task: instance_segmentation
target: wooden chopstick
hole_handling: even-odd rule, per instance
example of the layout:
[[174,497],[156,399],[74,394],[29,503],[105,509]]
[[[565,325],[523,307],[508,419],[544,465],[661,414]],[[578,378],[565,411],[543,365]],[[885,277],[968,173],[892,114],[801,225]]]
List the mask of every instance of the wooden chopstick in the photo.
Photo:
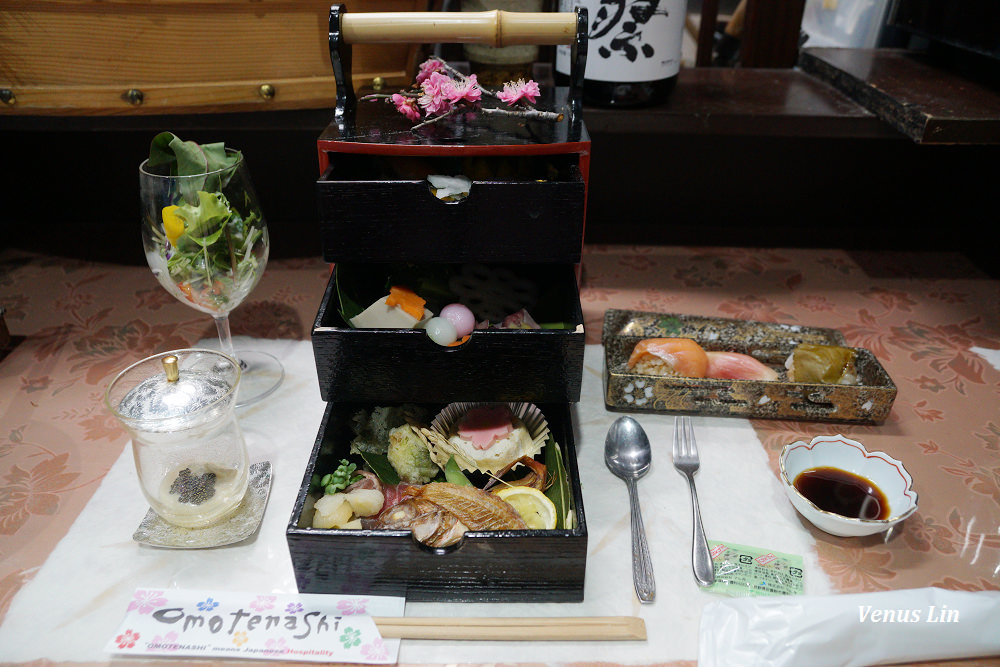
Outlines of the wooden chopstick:
[[385,638],[467,640],[573,640],[646,640],[646,631],[643,619],[638,617],[518,617],[461,618],[457,617],[372,617],[380,633]]

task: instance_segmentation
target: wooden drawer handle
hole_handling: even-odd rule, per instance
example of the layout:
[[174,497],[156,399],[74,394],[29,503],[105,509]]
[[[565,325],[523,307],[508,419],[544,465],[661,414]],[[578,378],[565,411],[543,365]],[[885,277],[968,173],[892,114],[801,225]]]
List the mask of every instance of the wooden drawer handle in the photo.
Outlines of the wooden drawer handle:
[[473,43],[500,47],[514,45],[543,45],[572,44],[576,37],[577,17],[575,13],[529,13],[493,10],[478,12],[422,12],[344,13],[340,21],[344,42],[351,44],[370,43]]

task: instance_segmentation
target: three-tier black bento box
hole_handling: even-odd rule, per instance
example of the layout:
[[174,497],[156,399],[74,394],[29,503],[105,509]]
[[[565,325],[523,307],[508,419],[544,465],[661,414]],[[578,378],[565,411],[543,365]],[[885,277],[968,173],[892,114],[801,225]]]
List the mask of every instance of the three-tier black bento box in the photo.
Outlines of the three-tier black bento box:
[[[573,404],[580,399],[585,335],[577,281],[583,238],[590,141],[582,120],[580,86],[586,53],[586,12],[569,15],[574,72],[571,87],[545,89],[536,107],[563,113],[560,121],[469,115],[416,130],[390,104],[357,100],[349,80],[349,17],[341,6],[333,6],[330,19],[331,55],[338,82],[338,107],[334,120],[318,139],[320,177],[316,184],[325,260],[335,264],[313,327],[312,338],[321,396],[328,403],[287,529],[287,539],[300,593],[400,595],[424,601],[582,601],[587,548],[587,531],[573,432]],[[350,421],[357,410],[413,402],[433,413],[452,402],[531,402],[541,410],[562,453],[576,525],[564,529],[466,533],[458,543],[446,548],[430,548],[413,539],[410,531],[318,529],[311,527],[310,481],[315,473],[331,470],[349,451]],[[560,323],[553,329],[477,329],[460,345],[445,348],[432,342],[423,330],[355,329],[346,322],[340,297],[343,280],[368,287],[363,299],[378,299],[383,288],[378,276],[416,265],[454,273],[513,275],[531,285],[529,310],[536,320]],[[427,174],[468,175],[473,184],[464,200],[444,202],[429,190]]]

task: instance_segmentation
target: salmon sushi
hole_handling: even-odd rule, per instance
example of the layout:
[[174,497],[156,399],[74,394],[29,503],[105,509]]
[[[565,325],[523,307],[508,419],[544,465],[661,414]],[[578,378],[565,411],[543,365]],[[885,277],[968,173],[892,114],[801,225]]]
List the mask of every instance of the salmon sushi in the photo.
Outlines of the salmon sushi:
[[775,381],[779,378],[777,371],[765,365],[755,358],[749,355],[732,352],[707,352],[708,363],[706,377],[717,379],[729,379]]
[[689,338],[652,338],[642,340],[636,344],[627,363],[629,371],[640,374],[662,376],[680,376],[696,378],[705,378],[708,367],[708,358],[704,349],[695,341]]

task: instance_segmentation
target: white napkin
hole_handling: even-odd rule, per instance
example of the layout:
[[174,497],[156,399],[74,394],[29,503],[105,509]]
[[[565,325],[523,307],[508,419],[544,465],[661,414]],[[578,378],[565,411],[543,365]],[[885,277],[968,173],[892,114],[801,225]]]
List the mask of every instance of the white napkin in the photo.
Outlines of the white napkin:
[[987,348],[973,347],[969,350],[977,354],[981,357],[995,369],[1000,370],[1000,350]]
[[[265,593],[296,593],[285,531],[323,412],[311,347],[309,342],[246,340],[236,346],[275,354],[287,368],[284,385],[268,399],[238,413],[252,459],[272,461],[273,485],[263,523],[256,538],[227,548],[193,551],[155,549],[135,544],[130,537],[145,513],[130,450],[126,448],[69,531],[34,578],[15,595],[0,631],[0,661],[54,660],[107,661],[103,647],[120,622],[135,587],[196,588]],[[406,616],[640,616],[647,622],[647,642],[484,642],[403,640],[399,658],[401,663],[478,663],[484,661],[549,663],[611,661],[626,664],[695,659],[698,654],[698,624],[703,606],[721,598],[698,589],[690,569],[691,511],[686,482],[671,466],[672,416],[634,414],[653,442],[653,468],[637,485],[655,571],[658,596],[653,604],[640,605],[632,588],[628,502],[625,485],[605,468],[602,449],[608,428],[619,415],[605,410],[602,395],[603,348],[592,344],[586,348],[582,399],[572,408],[589,538],[584,602],[506,604],[408,603]],[[693,420],[703,463],[696,478],[707,537],[805,556],[807,594],[830,593],[831,584],[818,565],[813,539],[788,503],[748,420],[700,417]],[[59,641],[38,641],[38,637],[59,637]]]
[[1000,591],[963,592],[934,588],[915,589],[847,595],[764,598],[747,598],[718,601],[705,607],[701,621],[699,667],[738,667],[744,665],[771,667],[806,665],[813,667],[848,667],[905,662],[1000,655]]

